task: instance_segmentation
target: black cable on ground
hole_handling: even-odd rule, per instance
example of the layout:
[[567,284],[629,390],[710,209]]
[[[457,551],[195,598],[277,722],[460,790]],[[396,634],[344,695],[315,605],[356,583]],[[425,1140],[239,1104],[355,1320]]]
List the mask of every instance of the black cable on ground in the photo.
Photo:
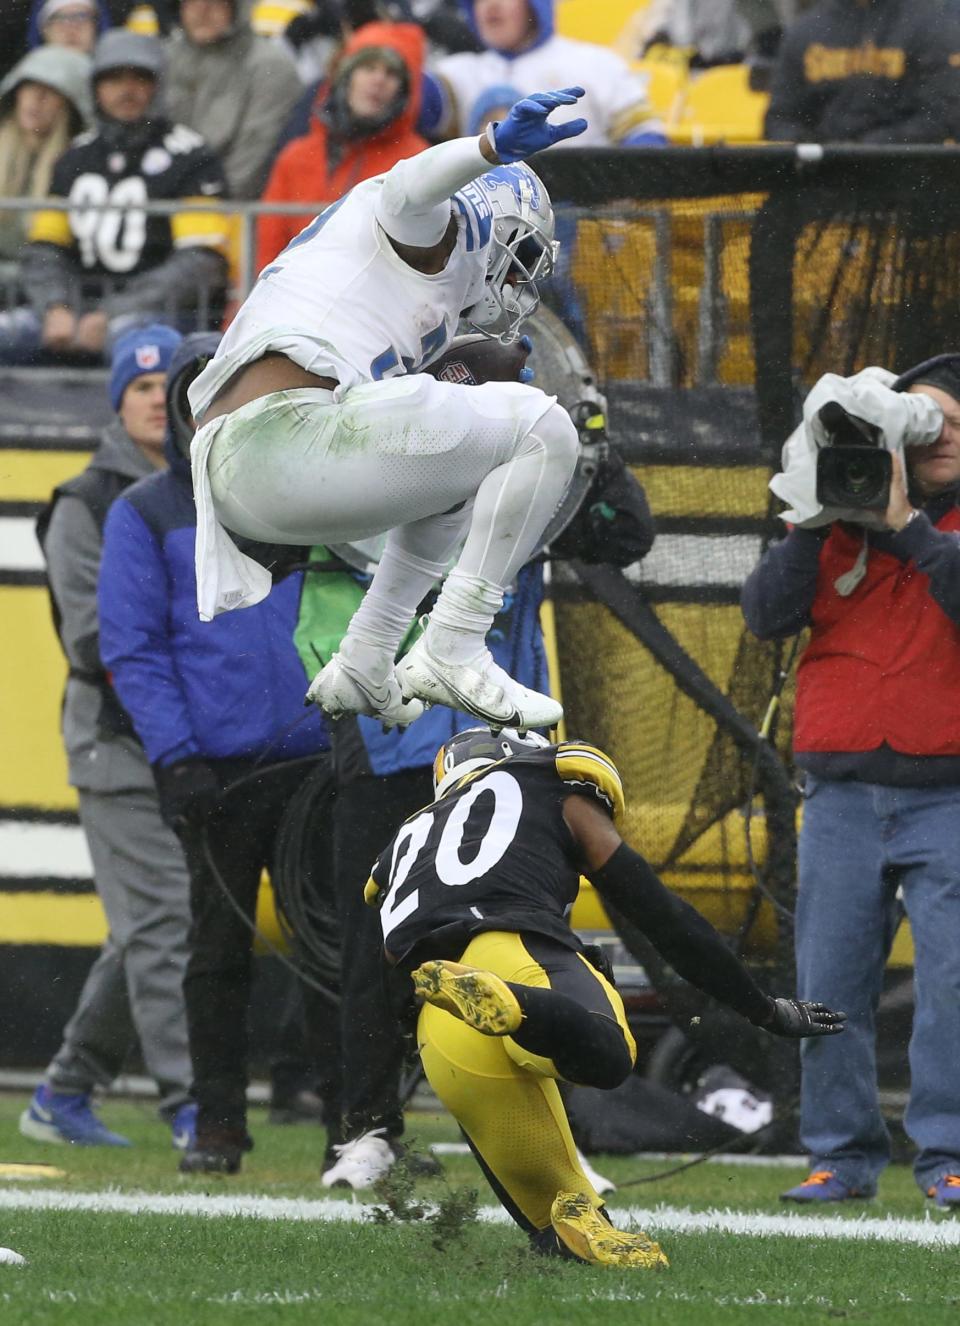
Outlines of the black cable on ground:
[[[687,1161],[657,1173],[618,1183],[617,1189],[639,1186],[667,1179],[704,1163],[714,1155],[732,1152],[737,1153],[740,1148],[749,1149],[745,1144],[753,1141],[780,1123],[779,1119],[775,1118],[751,1133],[719,1143]],[[788,1109],[792,1110],[798,1102],[798,1098],[787,1102]]]

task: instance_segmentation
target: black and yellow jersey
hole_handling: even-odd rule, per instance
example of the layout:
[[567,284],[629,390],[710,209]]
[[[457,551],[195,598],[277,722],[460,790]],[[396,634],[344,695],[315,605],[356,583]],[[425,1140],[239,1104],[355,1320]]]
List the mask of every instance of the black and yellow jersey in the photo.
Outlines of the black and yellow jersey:
[[210,202],[225,196],[226,186],[222,165],[201,136],[189,128],[159,118],[134,126],[136,132],[122,133],[124,126],[111,126],[113,132],[91,132],[78,137],[54,165],[50,194],[74,204],[68,212],[45,208],[34,214],[29,235],[30,243],[52,245],[69,252],[85,276],[121,279],[156,268],[176,249],[197,245],[224,251],[228,240],[226,216],[219,210],[176,213],[170,216],[148,216],[139,206],[154,201]]
[[527,931],[547,935],[576,949],[581,945],[566,921],[578,890],[581,867],[573,839],[563,817],[563,805],[569,796],[582,795],[596,799],[616,822],[623,811],[623,787],[616,766],[602,751],[585,743],[572,741],[514,755],[469,774],[436,802],[407,820],[374,865],[366,891],[367,901],[379,901],[385,948],[397,962],[414,963],[429,957],[457,958],[473,934],[491,930]]

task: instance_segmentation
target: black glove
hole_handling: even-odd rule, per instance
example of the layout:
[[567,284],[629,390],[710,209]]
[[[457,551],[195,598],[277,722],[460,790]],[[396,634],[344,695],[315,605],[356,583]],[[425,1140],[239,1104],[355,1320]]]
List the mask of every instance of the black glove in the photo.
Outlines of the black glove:
[[845,1027],[846,1014],[832,1010],[820,1003],[783,998],[772,998],[772,1011],[769,1020],[757,1024],[772,1034],[786,1038],[801,1038],[834,1035],[842,1032]]
[[203,822],[218,804],[221,789],[219,780],[212,766],[201,758],[187,758],[166,766],[154,765],[153,772],[158,791],[161,817],[166,824],[177,832]]

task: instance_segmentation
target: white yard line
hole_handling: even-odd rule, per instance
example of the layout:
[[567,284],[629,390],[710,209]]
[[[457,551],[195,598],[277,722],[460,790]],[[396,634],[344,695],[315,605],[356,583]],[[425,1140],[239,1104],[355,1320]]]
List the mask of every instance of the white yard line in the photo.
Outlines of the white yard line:
[[[791,1154],[771,1155],[760,1155],[731,1153],[708,1156],[704,1163],[725,1166],[739,1166],[747,1168],[781,1168],[785,1167],[806,1168],[808,1159],[806,1155]],[[667,1162],[679,1164],[695,1158],[699,1153],[683,1153],[644,1152],[631,1155],[629,1159],[638,1162]],[[438,1142],[430,1144],[430,1151],[437,1155],[471,1155],[469,1144],[463,1142]],[[2,1084],[2,1073],[0,1073],[0,1084]]]
[[[715,1231],[742,1236],[871,1241],[932,1247],[960,1247],[960,1220],[929,1216],[917,1219],[859,1217],[851,1218],[794,1214],[778,1215],[721,1210],[694,1211],[687,1208],[661,1206],[652,1208],[622,1207],[611,1208],[611,1216],[618,1225],[641,1224],[652,1234]],[[317,1221],[358,1222],[371,1218],[372,1205],[353,1201],[276,1198],[238,1194],[221,1195],[100,1192],[79,1192],[45,1189],[0,1190],[0,1211],[47,1210],[74,1212],[220,1217],[244,1217],[263,1220],[301,1222]],[[509,1223],[506,1213],[500,1207],[482,1207],[479,1218],[489,1223]]]

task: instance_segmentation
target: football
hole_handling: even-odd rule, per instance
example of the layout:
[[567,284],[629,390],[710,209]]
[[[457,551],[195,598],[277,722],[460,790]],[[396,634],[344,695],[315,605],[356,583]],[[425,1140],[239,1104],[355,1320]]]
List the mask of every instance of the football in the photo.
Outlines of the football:
[[478,333],[471,333],[454,338],[447,349],[438,359],[422,370],[441,381],[462,385],[479,385],[491,381],[518,381],[530,352],[529,342],[523,337],[508,345]]

